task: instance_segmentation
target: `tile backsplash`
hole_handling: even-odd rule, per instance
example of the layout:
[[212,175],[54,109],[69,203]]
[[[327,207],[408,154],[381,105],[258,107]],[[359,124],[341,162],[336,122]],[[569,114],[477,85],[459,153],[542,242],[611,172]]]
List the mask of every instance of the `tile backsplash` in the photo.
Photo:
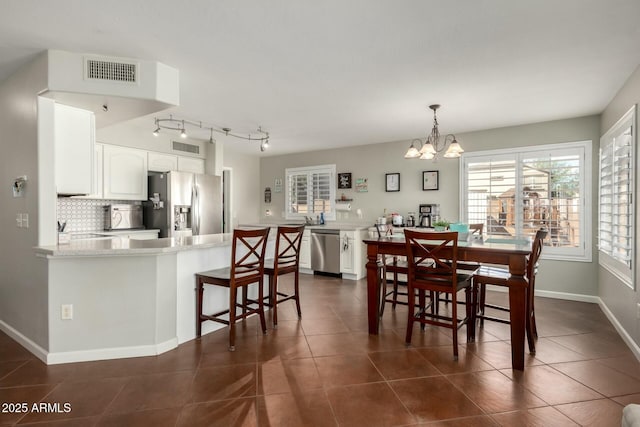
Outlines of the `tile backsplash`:
[[142,204],[138,201],[101,200],[92,199],[58,198],[57,201],[57,215],[58,221],[62,223],[66,221],[67,225],[65,231],[72,232],[90,232],[103,230],[105,216],[103,207],[112,204]]

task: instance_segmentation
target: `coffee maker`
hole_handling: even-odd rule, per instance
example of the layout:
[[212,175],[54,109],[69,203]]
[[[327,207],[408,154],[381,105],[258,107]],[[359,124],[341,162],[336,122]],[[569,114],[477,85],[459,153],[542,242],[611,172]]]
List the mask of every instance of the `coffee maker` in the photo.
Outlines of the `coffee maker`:
[[439,204],[419,204],[419,220],[418,227],[433,228],[433,223],[439,219],[440,211]]

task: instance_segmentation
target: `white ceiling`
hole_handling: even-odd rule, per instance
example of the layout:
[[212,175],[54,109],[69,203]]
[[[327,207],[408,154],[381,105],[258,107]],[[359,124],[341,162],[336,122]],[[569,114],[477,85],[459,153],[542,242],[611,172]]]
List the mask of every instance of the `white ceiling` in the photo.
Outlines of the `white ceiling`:
[[[184,2],[161,0],[55,0],[0,0],[0,81],[47,48],[156,60],[181,70],[181,106],[172,112],[179,117],[230,127],[236,132],[249,133],[260,125],[271,133],[271,154],[408,139],[424,136],[431,126],[430,103],[441,103],[438,117],[442,132],[462,132],[600,113],[640,62],[640,0],[548,0],[526,1],[502,0],[321,0],[191,0]],[[153,118],[146,118],[149,128],[153,130]],[[258,152],[255,141],[251,151]]]

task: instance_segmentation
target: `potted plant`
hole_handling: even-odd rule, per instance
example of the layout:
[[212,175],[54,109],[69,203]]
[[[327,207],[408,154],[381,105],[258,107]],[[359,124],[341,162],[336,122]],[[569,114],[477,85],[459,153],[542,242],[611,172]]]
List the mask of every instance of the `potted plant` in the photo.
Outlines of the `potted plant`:
[[434,221],[433,225],[435,230],[438,231],[444,231],[449,227],[450,223],[449,221],[443,219],[439,219],[435,221]]

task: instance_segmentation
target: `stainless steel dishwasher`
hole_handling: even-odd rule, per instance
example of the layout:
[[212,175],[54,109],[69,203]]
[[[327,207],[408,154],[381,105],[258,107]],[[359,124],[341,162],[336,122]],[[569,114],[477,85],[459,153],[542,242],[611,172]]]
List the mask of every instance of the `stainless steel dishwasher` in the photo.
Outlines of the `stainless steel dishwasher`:
[[316,272],[320,272],[336,274],[340,274],[340,235],[339,230],[333,229],[311,229],[311,268]]

